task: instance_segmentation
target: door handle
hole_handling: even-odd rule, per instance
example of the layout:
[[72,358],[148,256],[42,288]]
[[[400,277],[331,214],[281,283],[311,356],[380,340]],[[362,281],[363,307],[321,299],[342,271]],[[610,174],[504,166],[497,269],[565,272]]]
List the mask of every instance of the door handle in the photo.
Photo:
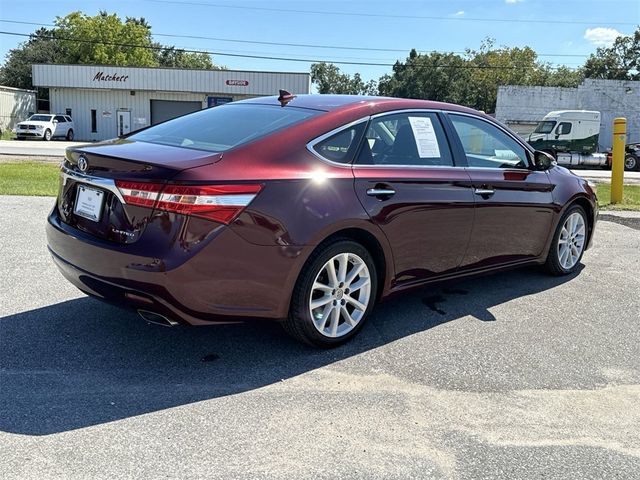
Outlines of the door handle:
[[396,191],[390,188],[371,188],[366,191],[367,196],[380,197],[388,197],[393,195],[397,192]]
[[486,188],[478,188],[474,189],[474,194],[479,195],[485,197],[491,196],[496,192],[492,189]]

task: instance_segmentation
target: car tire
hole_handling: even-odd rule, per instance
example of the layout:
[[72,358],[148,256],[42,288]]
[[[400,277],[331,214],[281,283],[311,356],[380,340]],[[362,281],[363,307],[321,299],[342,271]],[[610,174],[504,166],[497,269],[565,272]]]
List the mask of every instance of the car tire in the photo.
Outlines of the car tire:
[[624,164],[624,170],[629,171],[636,171],[640,170],[640,160],[636,155],[630,154],[626,154]]
[[283,325],[286,331],[296,339],[309,345],[322,348],[331,348],[345,343],[360,331],[374,306],[377,292],[377,274],[372,256],[361,244],[347,239],[337,239],[315,250],[303,267],[293,291],[289,314]]
[[52,135],[51,130],[47,129],[44,134],[43,139],[43,140],[48,141],[50,141],[52,137]]
[[66,140],[69,141],[73,141],[74,136],[74,132],[73,129],[69,129],[66,135]]
[[552,240],[545,265],[546,270],[551,274],[557,276],[567,275],[573,273],[579,266],[587,244],[588,227],[589,227],[587,216],[584,209],[578,205],[573,205],[567,209],[560,219]]

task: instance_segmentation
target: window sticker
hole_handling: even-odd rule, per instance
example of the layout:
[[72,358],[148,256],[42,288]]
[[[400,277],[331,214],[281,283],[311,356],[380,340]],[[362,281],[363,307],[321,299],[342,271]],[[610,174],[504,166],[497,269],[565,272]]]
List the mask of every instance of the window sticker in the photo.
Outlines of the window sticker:
[[415,139],[418,152],[420,158],[440,158],[440,154],[439,147],[434,128],[430,117],[408,117]]

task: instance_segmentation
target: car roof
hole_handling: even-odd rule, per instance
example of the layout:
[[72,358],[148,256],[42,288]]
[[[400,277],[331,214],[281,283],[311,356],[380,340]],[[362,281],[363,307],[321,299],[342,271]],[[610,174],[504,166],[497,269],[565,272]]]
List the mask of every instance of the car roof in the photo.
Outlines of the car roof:
[[[449,110],[483,115],[483,113],[463,106],[448,103],[417,99],[408,99],[389,97],[354,95],[316,94],[295,95],[286,105],[324,111],[331,111],[347,109],[358,107],[369,109],[373,111],[386,111],[398,109],[409,109],[413,108],[426,109]],[[265,97],[258,97],[239,101],[233,103],[247,103],[269,105],[280,105],[279,96],[269,96]]]

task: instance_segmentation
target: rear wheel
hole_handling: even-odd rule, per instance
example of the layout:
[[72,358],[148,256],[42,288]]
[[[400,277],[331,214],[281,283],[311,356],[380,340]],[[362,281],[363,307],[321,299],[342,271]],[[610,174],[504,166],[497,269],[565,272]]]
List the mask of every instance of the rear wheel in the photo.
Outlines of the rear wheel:
[[578,267],[586,246],[587,234],[587,218],[584,209],[578,205],[574,205],[566,211],[559,222],[550,248],[545,266],[548,272],[554,275],[565,275],[574,272]]
[[314,346],[326,348],[337,346],[352,338],[362,327],[374,304],[377,284],[377,277],[374,262],[369,252],[361,245],[350,240],[337,240],[314,252],[300,274],[293,293],[289,316],[283,324],[287,332],[300,341]]
[[52,137],[52,133],[51,130],[47,129],[44,134],[43,139],[46,141],[50,141]]
[[74,133],[73,129],[69,129],[66,136],[66,140],[68,141],[72,141],[74,137]]
[[640,170],[640,162],[637,156],[632,154],[626,154],[624,164],[625,170],[629,171],[633,171]]

